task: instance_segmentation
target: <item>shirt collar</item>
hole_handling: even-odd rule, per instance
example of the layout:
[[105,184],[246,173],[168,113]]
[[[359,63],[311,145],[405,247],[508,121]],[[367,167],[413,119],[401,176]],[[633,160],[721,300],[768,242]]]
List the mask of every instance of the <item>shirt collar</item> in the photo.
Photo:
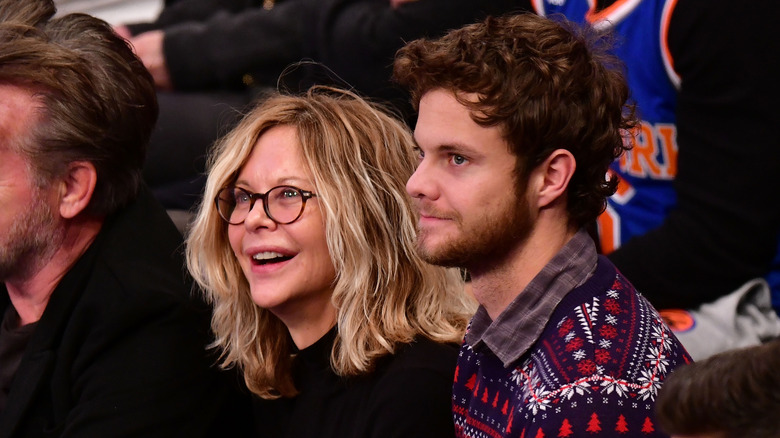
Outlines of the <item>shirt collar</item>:
[[465,338],[467,343],[474,349],[487,347],[507,367],[526,353],[539,337],[556,307],[566,294],[584,283],[594,273],[597,263],[597,254],[594,242],[585,230],[579,230],[561,249],[551,260],[514,299],[493,322],[483,306],[479,307],[471,322],[469,330]]

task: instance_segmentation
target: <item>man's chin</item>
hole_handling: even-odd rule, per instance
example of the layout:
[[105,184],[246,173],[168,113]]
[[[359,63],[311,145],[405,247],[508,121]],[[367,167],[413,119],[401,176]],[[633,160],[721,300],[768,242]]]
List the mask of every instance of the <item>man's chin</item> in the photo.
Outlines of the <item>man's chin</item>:
[[464,259],[463,254],[451,245],[443,244],[432,244],[431,242],[427,242],[423,241],[418,241],[417,248],[418,255],[426,262],[435,265],[450,267],[463,267],[463,264],[468,263]]

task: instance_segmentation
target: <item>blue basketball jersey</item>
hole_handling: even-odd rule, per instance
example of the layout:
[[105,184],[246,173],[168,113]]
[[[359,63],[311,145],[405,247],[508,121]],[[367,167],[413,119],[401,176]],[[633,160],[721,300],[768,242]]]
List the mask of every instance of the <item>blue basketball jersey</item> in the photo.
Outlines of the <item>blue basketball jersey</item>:
[[[606,211],[598,218],[599,236],[602,252],[610,253],[635,236],[642,235],[660,225],[676,203],[676,196],[672,184],[677,172],[677,135],[675,115],[677,93],[681,80],[674,70],[673,61],[667,45],[667,36],[671,15],[677,0],[618,0],[603,10],[596,12],[596,0],[531,0],[536,13],[554,19],[555,14],[561,14],[571,21],[591,24],[597,29],[612,30],[617,36],[615,53],[625,63],[627,80],[631,91],[631,100],[636,103],[641,124],[632,137],[633,148],[612,165],[611,170],[619,176],[620,181],[617,192],[609,198]],[[766,277],[773,291],[773,305],[780,310],[780,245],[771,271]]]
[[559,13],[576,22],[588,22],[597,28],[613,30],[619,37],[615,53],[625,62],[627,79],[631,92],[631,100],[636,103],[641,123],[632,137],[633,147],[614,163],[610,170],[618,174],[620,181],[617,193],[608,199],[608,207],[598,220],[602,252],[608,253],[616,249],[623,243],[660,225],[677,201],[672,184],[677,168],[677,150],[675,116],[677,89],[679,79],[674,72],[665,40],[668,23],[667,8],[670,1],[618,0],[605,10],[595,13],[595,1],[579,0],[538,0],[533,3],[540,15],[550,16]]

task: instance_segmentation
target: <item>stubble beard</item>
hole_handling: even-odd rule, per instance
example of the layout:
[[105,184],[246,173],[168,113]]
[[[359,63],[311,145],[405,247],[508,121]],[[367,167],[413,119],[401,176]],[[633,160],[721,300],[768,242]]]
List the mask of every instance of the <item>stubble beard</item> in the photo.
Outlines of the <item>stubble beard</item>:
[[428,231],[418,229],[417,250],[421,258],[427,262],[436,265],[477,270],[484,266],[490,267],[496,260],[500,260],[519,245],[526,240],[532,229],[533,225],[527,202],[523,196],[513,198],[513,202],[507,202],[505,207],[496,213],[488,212],[470,223],[465,223],[461,215],[452,219],[459,229],[459,233],[447,241],[435,247],[425,245],[430,236]]
[[62,243],[64,232],[58,224],[51,208],[45,201],[42,192],[34,194],[30,207],[17,216],[9,230],[5,234],[5,238],[0,238],[0,282],[11,280],[25,279],[42,268],[56,251],[57,247]]

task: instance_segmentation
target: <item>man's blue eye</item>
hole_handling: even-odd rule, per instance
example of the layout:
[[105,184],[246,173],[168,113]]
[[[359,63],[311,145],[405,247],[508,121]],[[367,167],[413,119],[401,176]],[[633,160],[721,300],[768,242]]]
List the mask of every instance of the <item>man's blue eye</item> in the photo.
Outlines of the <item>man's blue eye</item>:
[[453,163],[457,165],[461,165],[465,163],[467,161],[465,157],[458,155],[453,155],[452,158]]

